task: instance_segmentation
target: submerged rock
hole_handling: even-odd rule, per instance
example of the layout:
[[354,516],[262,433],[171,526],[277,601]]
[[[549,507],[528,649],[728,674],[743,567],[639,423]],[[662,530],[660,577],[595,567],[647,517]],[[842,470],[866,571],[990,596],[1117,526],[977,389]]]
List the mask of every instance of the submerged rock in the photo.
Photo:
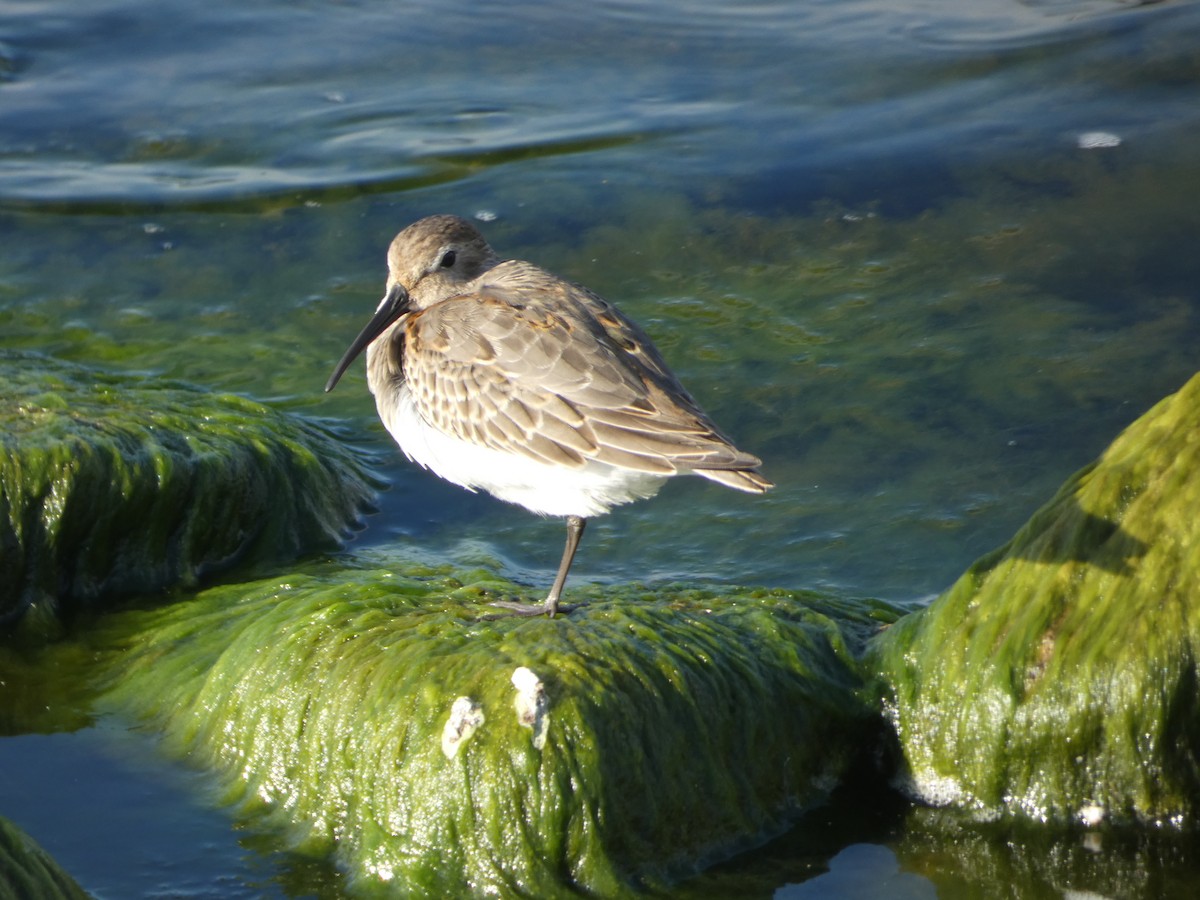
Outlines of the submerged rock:
[[26,834],[10,821],[0,815],[0,900],[86,900],[89,896],[47,853]]
[[877,639],[872,653],[898,739],[909,790],[923,801],[966,808],[986,817],[1008,814],[1034,820],[1074,820],[1088,827],[1110,820],[1195,825],[1200,808],[1200,695],[1196,663],[1200,650],[1200,375],[1131,425],[1096,462],[1072,477],[1008,544],[976,562],[950,590],[925,610],[906,617]]
[[822,800],[873,735],[878,717],[865,697],[853,651],[891,612],[810,595],[676,589],[584,603],[566,618],[491,617],[490,590],[423,569],[348,568],[327,563],[283,579],[209,589],[186,604],[109,616],[93,634],[107,646],[114,682],[103,705],[161,728],[168,750],[221,773],[231,802],[302,851],[333,853],[362,891],[385,886],[400,896],[621,896],[640,888],[667,885],[784,830],[800,811]]
[[0,380],[5,386],[0,408],[0,625],[30,614],[43,625],[72,610],[101,605],[118,596],[184,585],[237,564],[289,560],[306,551],[335,545],[372,499],[376,489],[362,459],[324,427],[237,396],[212,394],[180,383],[103,372],[30,354],[0,352]]

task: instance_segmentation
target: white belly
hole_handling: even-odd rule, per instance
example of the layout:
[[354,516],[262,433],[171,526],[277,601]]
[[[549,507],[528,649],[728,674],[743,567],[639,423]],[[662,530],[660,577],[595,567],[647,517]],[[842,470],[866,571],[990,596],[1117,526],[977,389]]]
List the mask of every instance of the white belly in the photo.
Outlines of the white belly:
[[484,490],[500,499],[517,504],[541,515],[590,517],[606,513],[614,506],[653,496],[667,477],[633,471],[589,460],[580,468],[561,467],[467,442],[432,428],[417,412],[407,388],[402,386],[395,397],[397,403],[377,404],[381,419],[406,456],[444,479],[471,490]]

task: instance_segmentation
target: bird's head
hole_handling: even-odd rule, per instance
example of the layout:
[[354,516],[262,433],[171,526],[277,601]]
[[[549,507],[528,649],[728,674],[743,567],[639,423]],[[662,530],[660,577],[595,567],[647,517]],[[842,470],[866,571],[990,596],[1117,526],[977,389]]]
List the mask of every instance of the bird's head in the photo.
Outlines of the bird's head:
[[462,292],[463,286],[475,279],[497,263],[497,257],[478,230],[466,220],[450,215],[440,215],[422,219],[405,228],[393,239],[388,252],[388,276],[385,293],[374,315],[351,344],[326,384],[325,391],[331,391],[345,371],[358,355],[408,313],[421,310]]

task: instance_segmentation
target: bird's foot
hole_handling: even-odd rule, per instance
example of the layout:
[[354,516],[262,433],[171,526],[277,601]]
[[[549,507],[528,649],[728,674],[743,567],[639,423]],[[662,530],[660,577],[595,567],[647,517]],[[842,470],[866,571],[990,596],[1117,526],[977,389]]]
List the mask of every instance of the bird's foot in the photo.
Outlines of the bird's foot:
[[553,618],[558,613],[567,613],[574,609],[574,606],[560,604],[556,601],[548,600],[541,604],[532,604],[515,601],[492,601],[491,606],[500,608],[507,611],[488,618],[496,618],[502,615],[515,615],[529,617],[543,615]]

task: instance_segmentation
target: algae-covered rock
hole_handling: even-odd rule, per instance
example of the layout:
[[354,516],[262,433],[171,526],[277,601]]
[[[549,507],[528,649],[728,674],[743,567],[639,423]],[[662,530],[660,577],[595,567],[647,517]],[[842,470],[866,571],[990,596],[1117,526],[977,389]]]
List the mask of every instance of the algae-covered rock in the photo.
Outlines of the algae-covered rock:
[[851,645],[894,615],[878,608],[801,595],[678,589],[605,600],[581,587],[572,599],[593,598],[564,618],[490,617],[495,581],[470,585],[421,569],[340,568],[327,564],[280,580],[209,589],[187,604],[110,616],[92,636],[107,645],[114,681],[104,705],[162,728],[167,749],[221,773],[231,799],[304,852],[333,852],[361,889],[384,887],[400,896],[621,896],[639,887],[667,884],[780,832],[803,809],[823,799],[871,734],[878,718],[862,692]]
[[912,791],[925,801],[962,806],[985,815],[1007,813],[1039,820],[1138,820],[1195,825],[1200,807],[1200,689],[1195,662],[1200,649],[1200,380],[1198,376],[1131,425],[1095,463],[1072,477],[1008,544],[975,563],[948,592],[922,612],[906,617],[878,639],[874,651]]
[[362,459],[322,426],[237,396],[212,394],[180,383],[103,372],[30,354],[0,352],[0,572],[0,623],[11,622],[33,609],[39,621],[122,594],[154,591],[176,584],[187,584],[237,563],[288,560],[305,551],[335,544],[373,496],[374,489]]
[[89,895],[31,838],[8,820],[0,815],[0,900],[85,900]]

